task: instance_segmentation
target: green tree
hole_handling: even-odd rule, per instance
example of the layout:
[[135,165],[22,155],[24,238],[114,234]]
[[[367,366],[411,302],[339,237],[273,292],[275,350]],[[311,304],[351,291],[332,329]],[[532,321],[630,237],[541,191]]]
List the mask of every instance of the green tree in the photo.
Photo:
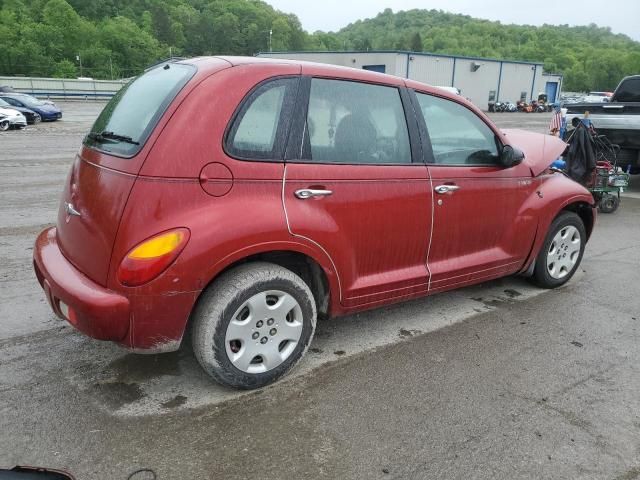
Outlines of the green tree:
[[410,50],[416,52],[422,52],[423,50],[423,43],[422,38],[419,32],[416,32],[412,35],[410,43]]
[[56,63],[53,73],[53,77],[62,78],[72,78],[78,76],[78,70],[75,64],[69,60],[64,59]]

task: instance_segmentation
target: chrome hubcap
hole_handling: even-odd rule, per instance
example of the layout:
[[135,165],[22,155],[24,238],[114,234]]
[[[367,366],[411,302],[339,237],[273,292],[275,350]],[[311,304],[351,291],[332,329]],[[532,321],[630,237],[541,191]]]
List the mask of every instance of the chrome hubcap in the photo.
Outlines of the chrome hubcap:
[[571,273],[577,263],[581,247],[581,240],[579,231],[573,226],[566,226],[557,232],[552,241],[549,247],[547,258],[547,269],[549,274],[556,279],[561,279]]
[[228,357],[234,366],[243,372],[252,373],[261,373],[271,370],[284,362],[294,351],[301,337],[303,326],[303,319],[301,307],[293,296],[282,291],[272,290],[256,294],[243,303],[234,314],[227,328],[225,339],[226,350]]

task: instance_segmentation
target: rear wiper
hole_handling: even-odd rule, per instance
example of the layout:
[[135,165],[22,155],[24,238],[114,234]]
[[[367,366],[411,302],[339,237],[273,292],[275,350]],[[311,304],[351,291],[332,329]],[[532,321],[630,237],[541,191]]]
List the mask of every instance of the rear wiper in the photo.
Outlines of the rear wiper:
[[90,132],[87,136],[91,139],[98,142],[103,142],[106,140],[111,140],[120,141],[125,143],[129,143],[135,145],[139,145],[139,142],[134,140],[129,136],[117,134],[111,131],[105,131],[101,132]]

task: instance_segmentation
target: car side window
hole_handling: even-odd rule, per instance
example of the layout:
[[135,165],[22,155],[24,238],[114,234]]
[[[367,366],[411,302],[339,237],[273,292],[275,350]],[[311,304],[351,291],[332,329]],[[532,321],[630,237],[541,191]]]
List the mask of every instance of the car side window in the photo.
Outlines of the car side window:
[[13,99],[14,98],[7,97],[5,98],[3,97],[4,100],[11,105],[16,106],[20,106],[20,103]]
[[348,81],[313,78],[311,84],[303,151],[305,159],[320,163],[373,164],[408,164],[412,161],[407,123],[399,89],[391,87]]
[[460,104],[443,98],[415,92],[426,124],[430,139],[434,157],[434,163],[448,165],[500,165],[499,159],[498,144],[494,133],[474,112]]
[[282,78],[263,84],[253,91],[240,108],[228,133],[226,143],[228,152],[232,155],[246,159],[275,159],[280,158],[285,139],[283,110],[290,108],[295,99],[295,89],[299,78]]

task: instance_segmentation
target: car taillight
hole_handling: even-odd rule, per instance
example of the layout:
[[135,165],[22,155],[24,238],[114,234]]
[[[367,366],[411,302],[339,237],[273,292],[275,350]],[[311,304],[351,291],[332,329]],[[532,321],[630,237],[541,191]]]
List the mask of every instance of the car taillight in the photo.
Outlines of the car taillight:
[[125,256],[120,265],[117,273],[118,279],[124,286],[138,286],[148,282],[157,277],[172,264],[182,251],[188,242],[190,234],[189,230],[185,228],[179,228],[159,234],[146,240],[135,247]]

